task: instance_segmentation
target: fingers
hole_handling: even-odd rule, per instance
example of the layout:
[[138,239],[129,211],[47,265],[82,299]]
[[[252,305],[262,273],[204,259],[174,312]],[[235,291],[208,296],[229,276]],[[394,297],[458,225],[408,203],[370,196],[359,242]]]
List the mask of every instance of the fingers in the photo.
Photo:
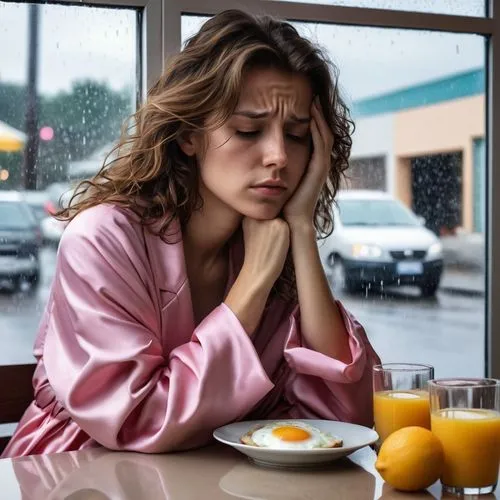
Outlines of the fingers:
[[311,129],[314,122],[320,135],[323,147],[322,148],[329,156],[333,143],[333,135],[323,115],[319,101],[320,100],[316,97],[313,101],[311,108],[312,119],[311,124]]
[[311,124],[310,126],[313,143],[313,151],[316,152],[322,151],[324,148],[324,142],[315,119],[314,118],[311,120]]

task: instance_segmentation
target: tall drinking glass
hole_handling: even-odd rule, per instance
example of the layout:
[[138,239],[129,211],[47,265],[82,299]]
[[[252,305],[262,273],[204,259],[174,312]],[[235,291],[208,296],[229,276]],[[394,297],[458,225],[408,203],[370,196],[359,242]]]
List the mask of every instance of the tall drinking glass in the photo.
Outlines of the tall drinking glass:
[[430,429],[430,419],[429,396],[427,388],[428,381],[434,378],[434,368],[428,365],[401,363],[390,363],[374,366],[373,373],[374,405],[375,428],[380,437],[380,444],[392,433],[401,428],[411,426],[419,426]]
[[460,495],[476,495],[493,493],[497,484],[500,455],[500,381],[493,379],[442,379],[429,382],[431,409],[431,425],[433,433],[439,438],[443,446],[445,457],[445,465],[441,480],[444,492]]

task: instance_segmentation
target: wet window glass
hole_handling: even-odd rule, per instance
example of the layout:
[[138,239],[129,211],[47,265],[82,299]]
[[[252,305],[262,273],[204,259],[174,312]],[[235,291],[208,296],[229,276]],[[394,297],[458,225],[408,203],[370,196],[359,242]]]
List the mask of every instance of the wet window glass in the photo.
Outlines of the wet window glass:
[[344,226],[414,226],[418,225],[418,219],[407,209],[397,201],[389,200],[366,199],[368,200],[341,200],[338,202],[339,212],[339,218]]
[[29,208],[24,206],[23,202],[8,202],[0,202],[0,229],[10,229],[14,230],[19,229],[25,229],[37,223]]
[[9,50],[2,50],[0,60],[0,364],[33,363],[33,343],[48,296],[55,266],[57,247],[65,225],[50,216],[68,203],[77,182],[96,173],[119,135],[123,122],[135,109],[138,90],[137,79],[138,13],[133,9],[88,7],[83,5],[31,4],[0,1],[0,46]]
[[[363,324],[371,341],[384,362],[430,363],[436,368],[436,376],[484,376],[485,328],[484,316],[486,171],[485,154],[485,39],[475,35],[304,23],[293,23],[301,33],[321,45],[339,70],[339,84],[344,99],[350,108],[355,125],[349,170],[338,196],[334,234],[318,244],[323,263],[335,294]],[[472,6],[484,8],[483,2],[418,2],[420,6],[442,7],[442,11],[473,15]],[[197,31],[207,17],[182,16],[183,41]],[[390,8],[402,7],[402,2],[368,2]]]
[[296,23],[297,28],[305,35],[322,45],[339,69],[339,82],[355,123],[350,169],[338,200],[339,215],[333,236],[320,243],[320,252],[335,293],[361,321],[375,347],[385,362],[426,362],[436,367],[436,376],[482,376],[484,372],[484,224],[485,190],[484,186],[485,98],[484,39],[479,36],[404,30],[348,27]]
[[[376,9],[398,10],[405,11],[421,12],[445,14],[483,17],[486,13],[486,4],[485,0],[323,0],[319,2],[315,0],[300,0],[304,3],[308,3],[332,5],[351,7],[362,7]],[[297,0],[283,0],[292,2]]]

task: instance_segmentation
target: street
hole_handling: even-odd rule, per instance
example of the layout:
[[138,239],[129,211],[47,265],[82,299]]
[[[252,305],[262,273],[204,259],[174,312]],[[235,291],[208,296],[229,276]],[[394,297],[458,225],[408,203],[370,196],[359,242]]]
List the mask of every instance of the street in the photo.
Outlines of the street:
[[[460,376],[482,376],[484,371],[484,297],[468,297],[442,292],[434,299],[422,299],[412,290],[398,291],[392,293],[349,296],[338,297],[365,327],[370,340],[384,362],[418,362],[434,365],[437,377]],[[43,275],[41,285],[35,294],[12,294],[6,291],[0,291],[0,364],[33,363],[32,347],[37,328],[47,299],[55,265],[55,249],[45,247],[41,254]]]
[[435,367],[435,377],[479,377],[484,375],[484,298],[474,297],[466,297],[439,292],[436,299],[422,299],[416,295],[397,293],[366,298],[362,296],[342,298],[344,304],[364,326],[371,342],[383,362],[408,362],[429,364]]

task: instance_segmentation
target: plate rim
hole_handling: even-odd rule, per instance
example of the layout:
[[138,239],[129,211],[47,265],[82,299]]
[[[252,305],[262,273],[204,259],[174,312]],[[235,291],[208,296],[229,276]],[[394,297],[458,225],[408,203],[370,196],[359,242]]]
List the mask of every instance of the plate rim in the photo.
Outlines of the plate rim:
[[[215,429],[212,434],[216,440],[224,444],[234,447],[251,450],[257,450],[265,452],[277,452],[287,454],[302,454],[305,452],[308,454],[329,454],[343,451],[347,452],[357,450],[375,443],[379,439],[379,435],[374,429],[358,424],[333,420],[321,419],[257,419],[259,420],[238,421],[223,425]],[[293,420],[296,421],[306,421],[304,422],[317,421],[346,425],[360,428],[373,433],[374,439],[363,444],[347,447],[344,446],[331,448],[299,449],[284,449],[260,447],[249,445],[239,442],[229,441],[216,435],[217,431],[233,425],[247,423],[251,425],[257,425],[261,422],[288,422]],[[342,437],[334,435],[332,436],[342,439]]]

